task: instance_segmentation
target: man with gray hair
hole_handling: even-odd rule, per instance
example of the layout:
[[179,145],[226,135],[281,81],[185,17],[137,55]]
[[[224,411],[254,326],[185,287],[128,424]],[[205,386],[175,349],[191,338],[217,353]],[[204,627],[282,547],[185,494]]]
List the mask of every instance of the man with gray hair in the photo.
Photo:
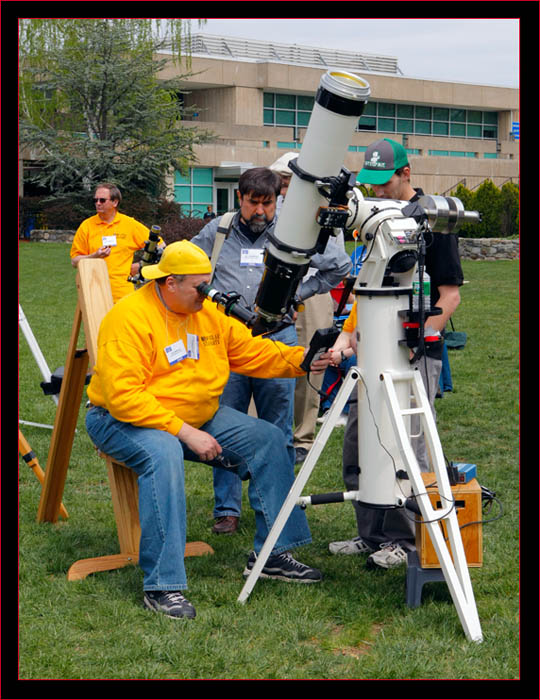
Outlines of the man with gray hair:
[[[76,268],[81,258],[103,258],[107,265],[113,300],[114,304],[121,298],[134,291],[134,286],[127,278],[137,273],[140,267],[140,263],[133,263],[133,256],[136,251],[143,249],[149,234],[149,229],[137,220],[117,211],[123,197],[118,187],[110,183],[101,183],[96,186],[93,200],[97,213],[82,222],[75,234],[70,253],[71,263]],[[160,246],[164,246],[164,242],[160,239]]]

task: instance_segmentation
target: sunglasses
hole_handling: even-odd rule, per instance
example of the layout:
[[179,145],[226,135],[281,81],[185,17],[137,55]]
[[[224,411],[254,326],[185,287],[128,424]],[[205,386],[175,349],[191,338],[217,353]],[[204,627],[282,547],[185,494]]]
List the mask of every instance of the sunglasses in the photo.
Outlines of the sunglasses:
[[93,198],[93,202],[95,203],[100,202],[98,203],[103,203],[110,200],[108,199],[110,198]]

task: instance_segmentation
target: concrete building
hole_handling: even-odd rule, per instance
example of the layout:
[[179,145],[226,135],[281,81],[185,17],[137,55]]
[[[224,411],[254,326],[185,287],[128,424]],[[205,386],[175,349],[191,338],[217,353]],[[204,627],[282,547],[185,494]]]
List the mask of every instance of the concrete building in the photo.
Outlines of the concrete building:
[[[519,119],[519,90],[495,86],[409,78],[403,75],[395,57],[199,34],[192,35],[192,77],[186,80],[185,105],[197,107],[189,125],[197,124],[213,133],[212,141],[195,148],[197,160],[186,178],[176,171],[172,182],[175,200],[183,205],[184,210],[200,217],[210,203],[219,214],[236,206],[235,193],[239,175],[249,167],[269,165],[286,151],[300,150],[321,76],[328,69],[343,69],[365,78],[371,86],[371,96],[352,139],[343,165],[355,173],[361,169],[366,145],[379,138],[390,137],[403,143],[409,153],[414,185],[422,187],[426,193],[438,194],[449,193],[460,181],[471,190],[489,178],[499,187],[507,181],[519,182],[519,137],[514,135]],[[170,66],[170,75],[180,69]]]

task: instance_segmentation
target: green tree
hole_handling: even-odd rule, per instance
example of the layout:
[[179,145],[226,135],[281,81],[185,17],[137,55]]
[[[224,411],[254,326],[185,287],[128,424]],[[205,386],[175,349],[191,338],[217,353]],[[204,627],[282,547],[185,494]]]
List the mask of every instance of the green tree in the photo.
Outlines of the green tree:
[[475,228],[473,237],[495,237],[500,236],[501,206],[501,192],[490,179],[483,181],[474,193],[473,208],[481,213],[482,217],[482,221]]
[[[165,194],[165,176],[172,168],[185,171],[189,163],[195,160],[193,146],[207,139],[209,134],[183,125],[181,120],[190,114],[183,107],[182,81],[190,75],[189,46],[190,20],[174,19],[165,20],[122,18],[20,19],[20,144],[23,149],[30,149],[39,159],[41,165],[34,180],[56,197],[83,191],[89,193],[99,181],[112,181],[127,191],[143,191],[155,197]],[[183,64],[185,73],[175,78],[164,77],[164,68]]]
[[[460,183],[455,190],[450,195],[459,199],[462,203],[465,210],[476,210],[474,198],[474,192],[473,192]],[[466,223],[461,226],[459,230],[459,235],[463,238],[475,237],[478,236],[478,224]]]
[[501,188],[501,236],[517,236],[519,233],[519,186],[511,182],[507,182]]

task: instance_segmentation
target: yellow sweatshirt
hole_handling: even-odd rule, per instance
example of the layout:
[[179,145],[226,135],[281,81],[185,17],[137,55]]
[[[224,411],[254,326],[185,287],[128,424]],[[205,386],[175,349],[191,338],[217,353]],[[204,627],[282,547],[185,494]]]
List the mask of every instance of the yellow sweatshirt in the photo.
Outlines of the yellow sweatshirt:
[[133,218],[117,212],[112,222],[108,223],[103,221],[97,214],[82,222],[74,237],[70,253],[71,258],[81,255],[89,255],[105,245],[111,245],[111,254],[104,259],[107,265],[113,299],[114,304],[124,296],[134,291],[133,283],[127,281],[129,276],[134,252],[143,248],[149,235],[149,229]]
[[[196,314],[180,315],[167,310],[157,295],[155,282],[151,282],[120,300],[105,316],[99,329],[97,364],[87,392],[92,404],[104,407],[119,421],[166,431],[176,435],[185,421],[197,429],[215,415],[220,397],[231,371],[260,378],[301,376],[306,373],[299,367],[305,349],[254,336],[244,325],[222,313],[213,302],[206,300],[202,310]],[[197,345],[199,358],[182,357],[188,349],[194,350]]]

